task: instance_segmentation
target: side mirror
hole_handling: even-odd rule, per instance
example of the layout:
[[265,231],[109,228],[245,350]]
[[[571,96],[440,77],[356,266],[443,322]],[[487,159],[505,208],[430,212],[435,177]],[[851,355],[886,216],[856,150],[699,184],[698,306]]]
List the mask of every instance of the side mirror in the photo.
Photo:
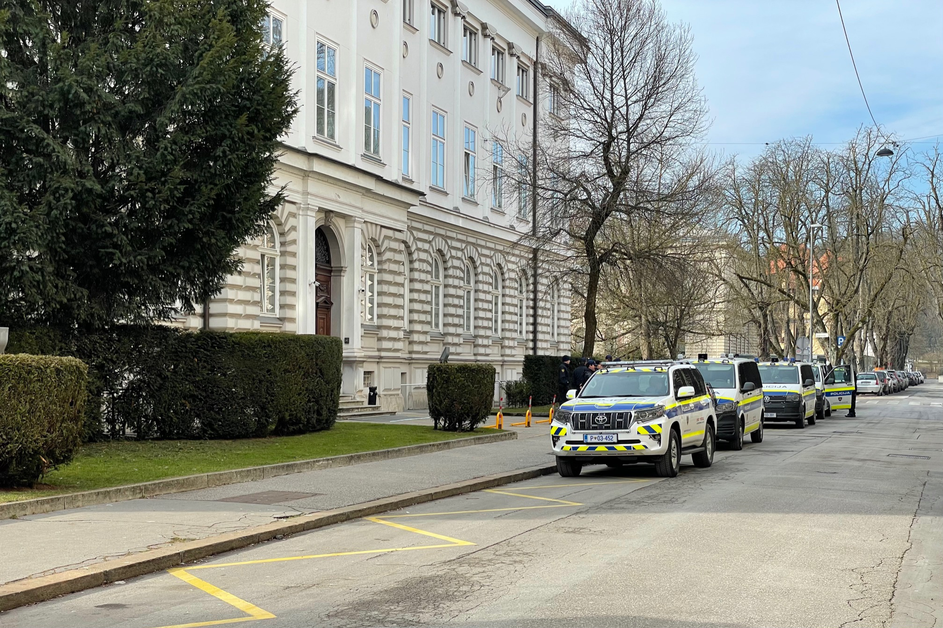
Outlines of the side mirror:
[[814,380],[812,379],[806,379],[803,384],[804,387],[811,387],[815,385]]
[[744,383],[741,389],[742,394],[743,393],[747,393],[756,390],[756,386],[753,382],[749,382],[749,381]]
[[577,394],[578,391],[575,389],[571,389],[567,391],[566,396],[567,400],[571,400],[576,398]]
[[695,390],[693,386],[683,386],[678,389],[677,394],[677,398],[681,399],[684,398],[693,397],[695,394]]

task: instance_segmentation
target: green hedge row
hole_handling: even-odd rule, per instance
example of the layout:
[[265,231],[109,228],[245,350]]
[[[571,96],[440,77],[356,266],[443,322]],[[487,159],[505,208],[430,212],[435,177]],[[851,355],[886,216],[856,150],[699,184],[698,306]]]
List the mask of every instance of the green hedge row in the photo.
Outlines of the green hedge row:
[[341,341],[334,337],[263,333],[188,332],[164,326],[125,326],[85,334],[66,334],[47,329],[11,330],[10,347],[12,351],[75,356],[89,365],[89,401],[85,415],[85,440],[133,435],[137,438],[189,439],[240,438],[295,434],[331,428],[336,420],[341,381],[342,351]]
[[433,364],[428,367],[427,390],[430,416],[434,420],[435,428],[450,431],[472,431],[489,416],[493,403],[495,379],[495,370],[493,366],[484,364]]
[[[542,355],[526,355],[524,359],[522,375],[530,394],[533,398],[532,403],[536,405],[549,405],[557,393],[559,377],[558,369],[562,361],[559,355],[552,356]],[[558,404],[566,400],[557,399]]]
[[75,358],[26,355],[0,355],[0,486],[8,487],[33,484],[48,470],[71,460],[74,452],[81,442],[83,408],[86,402],[87,366]]

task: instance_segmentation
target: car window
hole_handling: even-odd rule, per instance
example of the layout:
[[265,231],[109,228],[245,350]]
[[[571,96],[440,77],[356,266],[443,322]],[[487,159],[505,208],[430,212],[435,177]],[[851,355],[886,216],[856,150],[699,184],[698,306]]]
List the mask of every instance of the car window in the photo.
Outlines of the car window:
[[798,375],[800,370],[795,366],[787,365],[760,365],[759,370],[763,384],[795,384],[799,383]]
[[736,376],[733,364],[696,363],[696,368],[704,380],[714,388],[736,388]]
[[833,372],[836,384],[849,383],[851,382],[850,371],[850,366],[845,365],[835,367]]
[[812,371],[814,376],[814,380],[817,384],[822,382],[821,372],[821,368],[820,367],[816,367],[812,369]]
[[866,380],[877,381],[877,376],[873,373],[868,372],[866,373],[860,373],[856,376],[858,380]]
[[679,391],[681,387],[685,386],[690,385],[684,377],[683,373],[683,369],[678,369],[673,372],[672,378],[672,382],[675,396],[677,397]]
[[699,396],[707,394],[705,382],[701,373],[696,369],[683,369],[686,377],[695,390],[695,394]]
[[763,383],[758,366],[755,362],[744,363],[744,366],[747,374],[748,374],[744,381],[752,381],[756,387],[758,389],[762,387]]
[[814,382],[813,370],[810,365],[803,365],[800,367],[801,375],[801,382],[799,382],[804,384],[805,380],[812,379]]

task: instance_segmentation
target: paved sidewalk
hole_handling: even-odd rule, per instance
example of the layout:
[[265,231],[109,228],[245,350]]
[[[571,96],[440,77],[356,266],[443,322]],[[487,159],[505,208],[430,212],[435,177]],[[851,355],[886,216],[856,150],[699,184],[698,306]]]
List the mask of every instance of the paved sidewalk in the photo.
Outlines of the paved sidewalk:
[[528,429],[519,429],[517,440],[338,468],[320,470],[154,498],[121,502],[0,521],[0,584],[92,565],[109,559],[261,525],[294,515],[313,513],[502,472],[552,464],[546,426],[539,425]]

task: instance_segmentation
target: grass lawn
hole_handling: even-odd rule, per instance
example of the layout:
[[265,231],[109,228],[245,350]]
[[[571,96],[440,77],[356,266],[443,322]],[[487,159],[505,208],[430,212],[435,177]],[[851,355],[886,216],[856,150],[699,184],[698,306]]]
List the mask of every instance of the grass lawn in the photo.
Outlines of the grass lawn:
[[[502,413],[506,416],[520,416],[522,417],[526,415],[527,407],[522,407],[518,408],[504,408]],[[545,417],[549,416],[550,405],[544,405],[542,406],[533,406],[531,410],[532,412],[532,416],[536,416]],[[497,408],[493,408],[492,414],[497,414]]]
[[0,503],[190,475],[376,450],[469,437],[494,432],[490,430],[458,433],[435,431],[432,427],[346,422],[338,422],[330,431],[295,436],[260,439],[197,441],[124,441],[86,444],[78,451],[73,461],[48,474],[35,489],[0,490]]

